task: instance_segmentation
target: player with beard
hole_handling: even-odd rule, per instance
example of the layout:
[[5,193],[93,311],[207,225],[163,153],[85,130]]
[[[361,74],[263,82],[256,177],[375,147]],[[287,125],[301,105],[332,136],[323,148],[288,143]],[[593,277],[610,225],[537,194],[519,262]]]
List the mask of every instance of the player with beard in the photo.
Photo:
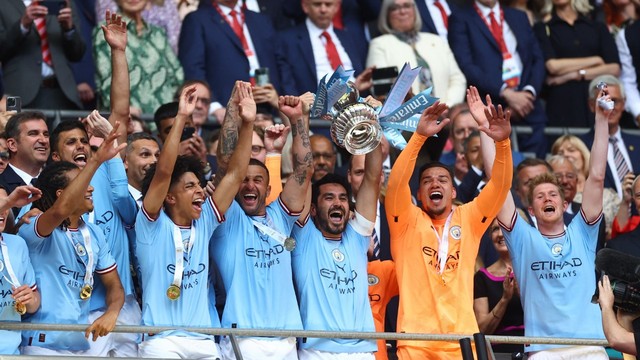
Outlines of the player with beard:
[[[269,205],[264,204],[270,190],[268,170],[264,164],[254,159],[250,161],[246,176],[240,187],[235,200],[226,213],[226,220],[216,231],[211,241],[210,251],[219,267],[227,293],[227,300],[222,319],[222,327],[301,330],[302,324],[293,285],[290,250],[291,240],[285,242],[304,207],[305,198],[312,174],[312,160],[308,131],[308,109],[297,96],[284,96],[279,99],[280,112],[290,119],[293,144],[294,172],[288,179],[278,199]],[[245,337],[237,341],[244,359],[250,360],[277,359],[297,359],[295,338],[269,338]],[[233,141],[235,125],[225,119],[218,158],[225,158],[235,146]],[[221,341],[221,349],[225,359],[235,358],[229,338],[225,336]],[[228,114],[233,114],[237,109],[227,107]]]
[[[493,168],[493,176],[477,197],[469,203],[455,207],[452,202],[456,195],[451,170],[440,163],[428,163],[420,169],[418,197],[422,207],[412,205],[409,183],[420,149],[429,136],[433,136],[449,123],[449,119],[437,121],[446,109],[446,105],[437,102],[424,111],[420,118],[416,131],[394,164],[389,179],[385,205],[391,236],[391,249],[399,282],[400,298],[397,331],[411,333],[470,334],[479,332],[473,309],[473,279],[475,271],[475,262],[481,238],[500,208],[509,191],[513,172],[509,137],[510,131],[510,113],[491,107],[487,114],[488,122],[479,128],[496,141],[496,158]],[[461,359],[459,343],[454,342],[398,341],[398,359]]]
[[[117,265],[108,248],[102,229],[95,225],[84,221],[82,215],[93,210],[93,190],[90,181],[101,164],[117,155],[126,144],[115,146],[118,123],[81,171],[75,164],[63,161],[53,163],[47,166],[40,175],[36,185],[42,192],[42,197],[33,203],[33,208],[44,212],[20,228],[19,235],[26,240],[42,299],[40,310],[24,320],[33,323],[90,324],[84,335],[76,332],[23,331],[22,353],[33,355],[76,355],[89,349],[88,337],[93,332],[93,340],[106,335],[113,329],[124,302],[124,292],[116,270]],[[90,300],[93,296],[94,274],[99,276],[105,289],[104,301],[107,305],[103,315],[93,321],[89,320]]]
[[[292,235],[298,242],[292,254],[293,271],[303,324],[305,330],[348,331],[373,332],[375,328],[368,293],[367,268],[368,258],[367,253],[375,225],[382,170],[382,153],[380,146],[365,156],[365,174],[356,198],[354,216],[350,217],[351,188],[345,177],[329,173],[313,184],[309,210],[302,213],[300,222],[296,222]],[[308,338],[300,346],[299,359],[373,359],[377,346],[375,340]]]
[[[143,205],[136,220],[136,256],[138,260],[143,291],[143,323],[147,326],[200,327],[205,328],[220,327],[219,318],[214,308],[215,296],[208,286],[209,266],[209,243],[214,231],[224,220],[224,216],[245,176],[250,155],[251,137],[256,108],[249,83],[237,82],[230,100],[234,102],[242,122],[236,149],[231,159],[228,171],[221,180],[212,196],[206,198],[202,187],[203,167],[196,157],[178,156],[180,139],[184,126],[194,109],[197,99],[195,86],[186,87],[181,95],[178,114],[164,144],[158,163],[147,171],[143,185]],[[181,330],[171,330],[155,334],[146,335],[139,348],[139,357],[169,357],[191,359],[220,359],[219,349],[212,336]]]
[[[590,302],[594,290],[595,276],[594,266],[600,221],[602,221],[603,193],[607,162],[608,140],[608,122],[614,110],[603,110],[600,106],[596,106],[594,142],[592,146],[588,177],[585,181],[585,189],[580,213],[565,227],[563,216],[568,204],[561,186],[555,176],[550,174],[539,175],[530,182],[528,195],[529,209],[536,217],[537,229],[529,226],[517,212],[510,193],[498,216],[512,259],[515,276],[519,281],[524,313],[525,336],[542,337],[566,337],[604,339],[600,312],[597,305]],[[524,346],[531,359],[609,359],[603,347],[596,346],[565,346],[535,344]],[[599,92],[598,101],[611,99],[606,87]]]

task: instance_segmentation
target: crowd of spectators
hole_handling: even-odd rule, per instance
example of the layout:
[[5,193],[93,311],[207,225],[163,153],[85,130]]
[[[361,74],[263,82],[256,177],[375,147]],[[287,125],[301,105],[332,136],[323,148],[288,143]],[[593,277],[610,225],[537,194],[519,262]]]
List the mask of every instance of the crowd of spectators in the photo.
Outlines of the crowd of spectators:
[[[40,323],[84,323],[87,333],[0,330],[0,354],[125,356],[234,359],[232,340],[186,331],[180,327],[209,327],[460,334],[474,333],[604,339],[601,313],[590,298],[597,288],[594,265],[596,251],[612,243],[640,256],[640,247],[633,245],[640,221],[640,136],[626,131],[640,128],[640,87],[635,69],[640,65],[639,5],[633,0],[548,0],[544,1],[446,0],[5,0],[0,9],[0,211],[1,246],[0,320]],[[414,133],[405,131],[406,149],[393,148],[385,138],[371,154],[353,156],[337,146],[326,127],[310,128],[310,111],[319,82],[339,67],[355,70],[350,80],[368,104],[378,109],[386,99],[377,86],[391,83],[405,64],[421,68],[405,100],[427,89],[440,101],[423,111]],[[383,341],[246,337],[237,344],[246,359],[421,359],[460,359],[457,342]],[[526,352],[531,359],[608,359],[603,347],[494,344],[496,353]],[[178,330],[137,336],[110,333],[116,324],[175,326]],[[88,113],[80,119],[54,123],[38,110],[80,110]],[[517,135],[518,147],[511,145],[511,125],[527,125],[532,133]],[[576,135],[548,136],[545,127],[578,128]],[[598,102],[613,100],[612,109],[598,106]]]

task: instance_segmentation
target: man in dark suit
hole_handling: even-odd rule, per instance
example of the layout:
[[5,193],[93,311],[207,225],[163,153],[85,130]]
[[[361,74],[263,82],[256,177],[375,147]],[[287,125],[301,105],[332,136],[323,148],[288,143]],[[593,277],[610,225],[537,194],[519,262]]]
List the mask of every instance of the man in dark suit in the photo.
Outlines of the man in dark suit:
[[[315,92],[320,79],[326,74],[331,74],[340,63],[345,69],[354,69],[357,76],[363,72],[367,53],[368,45],[366,41],[359,41],[356,30],[346,28],[342,30],[335,28],[332,21],[339,8],[339,0],[302,0],[302,7],[307,16],[305,22],[279,34],[278,48],[282,51],[278,59],[281,72],[294,80],[293,88],[285,87],[285,93],[300,94],[308,91]],[[332,51],[336,51],[339,58],[332,58]]]
[[448,31],[448,19],[452,12],[456,11],[460,8],[459,5],[454,2],[445,0],[416,0],[416,4],[422,21],[422,32],[427,32],[435,34],[447,39]]
[[[32,180],[38,176],[42,168],[48,159],[49,155],[49,133],[44,114],[37,112],[22,112],[12,116],[9,120],[5,128],[7,145],[10,155],[9,164],[0,176],[0,182],[9,195],[16,187],[24,185],[31,184]],[[19,208],[13,208],[14,216],[19,212]]]
[[268,16],[245,9],[238,0],[217,0],[213,2],[203,1],[198,9],[185,17],[180,36],[178,56],[184,69],[186,80],[205,80],[211,87],[212,101],[222,104],[226,104],[231,94],[231,90],[237,80],[250,81],[252,72],[259,68],[269,68],[270,82],[280,94],[283,82],[289,80],[280,76],[277,64],[274,45],[275,39],[275,31]]
[[519,140],[520,151],[533,152],[540,158],[544,158],[547,152],[544,129],[547,119],[541,102],[538,98],[545,76],[544,59],[525,12],[502,6],[495,0],[477,0],[469,7],[453,12],[449,19],[449,43],[460,68],[465,75],[469,84],[476,86],[481,94],[490,94],[494,101],[512,109],[512,120],[519,118],[534,129],[532,134]]
[[[596,78],[590,83],[589,90],[590,98],[589,105],[592,111],[595,110],[596,102],[595,98],[598,92],[597,84],[603,82],[607,84],[610,97],[615,103],[614,110],[610,116],[608,121],[609,129],[609,149],[607,159],[607,167],[604,186],[616,190],[622,199],[622,180],[627,173],[636,171],[637,172],[640,165],[640,136],[626,133],[622,131],[619,125],[621,117],[625,107],[625,95],[624,90],[619,79],[611,75],[603,75]],[[580,137],[589,148],[593,142],[594,134],[593,129],[589,132]]]
[[69,62],[80,60],[85,52],[85,45],[78,29],[73,25],[78,23],[73,16],[72,7],[62,8],[58,14],[49,14],[47,7],[39,5],[34,1],[29,2],[29,6],[25,6],[26,0],[5,0],[0,8],[0,61],[3,67],[6,93],[22,97],[23,107],[51,109],[76,109],[82,107]]

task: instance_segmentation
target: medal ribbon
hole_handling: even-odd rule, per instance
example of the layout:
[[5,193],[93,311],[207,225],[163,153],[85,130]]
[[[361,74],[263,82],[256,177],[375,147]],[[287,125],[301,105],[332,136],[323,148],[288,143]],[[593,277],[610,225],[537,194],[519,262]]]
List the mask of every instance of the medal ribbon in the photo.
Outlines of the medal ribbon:
[[277,241],[279,243],[284,246],[287,238],[288,237],[284,235],[276,230],[265,225],[252,219],[252,222],[255,227],[266,235]]
[[[185,250],[183,244],[181,232],[178,226],[174,224],[173,227],[173,239],[176,253],[175,257],[176,261],[175,262],[174,277],[172,283],[174,285],[181,287],[182,276],[184,269],[184,263],[183,254]],[[191,250],[195,239],[195,225],[192,221],[192,225],[190,231],[189,241],[187,245],[187,252]]]
[[3,258],[4,258],[5,267],[6,267],[8,274],[11,280],[11,285],[12,285],[17,288],[21,285],[12,267],[9,256],[8,252],[8,248],[6,243],[0,234],[0,244]]
[[444,271],[448,254],[448,249],[449,243],[448,239],[450,223],[453,215],[453,211],[451,211],[446,220],[441,237],[438,233],[435,227],[432,224],[432,228],[438,240],[438,254],[440,267],[439,272],[441,275]]
[[82,223],[78,229],[82,235],[83,239],[83,243],[89,260],[85,263],[81,256],[77,252],[74,241],[73,240],[70,231],[67,229],[65,234],[71,243],[79,258],[85,264],[86,268],[84,278],[84,284],[86,285],[93,286],[93,278],[94,256],[92,249],[91,237],[86,224]]

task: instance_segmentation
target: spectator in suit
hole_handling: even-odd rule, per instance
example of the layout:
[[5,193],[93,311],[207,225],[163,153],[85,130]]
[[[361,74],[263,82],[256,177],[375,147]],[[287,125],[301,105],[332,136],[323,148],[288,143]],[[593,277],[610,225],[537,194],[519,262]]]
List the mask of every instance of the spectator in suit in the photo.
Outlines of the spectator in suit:
[[438,35],[446,41],[448,34],[448,20],[451,13],[460,9],[460,4],[462,1],[458,2],[445,0],[416,0],[417,8],[422,19],[422,24],[420,31]]
[[544,56],[545,66],[547,71],[546,84],[546,110],[548,118],[557,126],[593,127],[593,115],[588,111],[589,81],[603,74],[619,75],[620,69],[618,55],[615,44],[605,25],[587,18],[591,7],[587,0],[551,0],[552,13],[549,20],[535,25],[534,29]]
[[23,107],[50,109],[75,109],[82,108],[75,81],[69,63],[81,59],[85,51],[85,45],[79,31],[76,27],[78,23],[72,10],[73,4],[60,10],[59,14],[48,14],[48,9],[35,1],[21,0],[6,0],[0,10],[0,59],[4,73],[5,89],[7,93],[22,97]]
[[[82,39],[87,45],[87,50],[78,62],[71,63],[71,67],[77,84],[77,89],[80,99],[84,105],[84,109],[92,109],[96,108],[95,97],[96,86],[95,81],[95,71],[93,55],[91,49],[93,48],[92,33],[98,22],[96,18],[95,5],[95,0],[73,0],[79,21]],[[97,14],[104,14],[103,12]]]
[[527,18],[526,14],[521,11],[501,6],[499,2],[492,0],[478,0],[468,7],[455,12],[450,17],[449,43],[457,61],[469,84],[475,85],[480,93],[488,93],[495,102],[510,107],[514,116],[512,120],[520,119],[527,125],[532,127],[533,133],[519,139],[520,151],[533,152],[540,158],[544,158],[547,152],[544,128],[547,120],[539,98],[545,73],[542,53]]
[[367,85],[364,80],[370,76],[371,70],[364,72],[364,64],[367,52],[367,42],[360,40],[349,31],[345,29],[341,30],[335,27],[332,20],[340,8],[340,0],[302,0],[302,8],[307,17],[303,23],[281,33],[278,38],[281,51],[279,67],[280,71],[293,79],[292,87],[285,87],[285,93],[300,94],[308,91],[315,92],[320,79],[327,74],[331,74],[340,64],[346,69],[355,69],[355,75],[361,75],[355,80],[359,90],[365,90]]
[[372,40],[368,50],[367,65],[379,68],[395,66],[399,69],[408,61],[412,67],[421,66],[420,74],[413,84],[411,91],[415,94],[432,86],[432,95],[438,97],[440,101],[450,106],[463,102],[466,88],[466,80],[459,68],[446,40],[433,34],[421,31],[422,19],[413,0],[384,0],[378,22],[379,29],[383,35]]
[[282,94],[283,81],[290,81],[289,77],[281,77],[277,64],[274,42],[275,38],[275,31],[268,17],[244,8],[239,0],[216,0],[202,2],[199,8],[185,17],[180,36],[178,56],[185,71],[185,79],[190,80],[204,80],[211,86],[212,100],[215,104],[213,110],[227,103],[236,80],[249,81],[253,71],[261,67],[269,69],[270,80],[276,90]]
[[453,149],[449,152],[443,153],[440,157],[439,161],[446,165],[452,166],[457,163],[457,157],[463,157],[464,148],[463,145],[465,139],[474,131],[478,131],[478,126],[468,108],[468,106],[455,114],[451,113],[451,131],[449,132],[450,140],[453,145]]
[[[44,114],[37,112],[21,112],[11,117],[7,123],[5,129],[10,159],[9,164],[0,176],[0,180],[9,195],[18,186],[31,184],[32,180],[38,176],[49,156],[49,131],[46,124]],[[18,215],[19,208],[13,208],[13,215]]]
[[[619,79],[614,76],[606,75],[593,79],[589,85],[589,92],[590,96],[589,107],[594,112],[596,105],[596,96],[598,92],[597,85],[600,81],[606,83],[609,90],[610,98],[614,101],[615,106],[611,115],[608,119],[608,127],[609,149],[607,157],[607,166],[605,180],[605,186],[616,190],[621,199],[623,195],[622,184],[625,175],[629,173],[634,173],[634,167],[640,166],[640,137],[636,135],[626,133],[621,131],[619,124],[622,113],[625,107],[625,101],[626,99],[624,89]],[[581,137],[588,147],[593,143],[594,135],[594,131],[592,130]]]

